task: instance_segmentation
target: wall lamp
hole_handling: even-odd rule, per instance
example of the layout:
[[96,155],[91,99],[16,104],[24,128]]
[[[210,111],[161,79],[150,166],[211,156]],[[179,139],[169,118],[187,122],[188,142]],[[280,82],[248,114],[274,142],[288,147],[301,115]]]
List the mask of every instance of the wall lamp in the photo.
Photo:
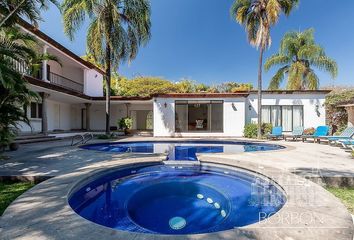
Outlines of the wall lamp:
[[166,109],[167,107],[167,103],[165,101],[164,106]]
[[250,112],[252,109],[252,105],[249,105],[248,108]]
[[236,107],[235,103],[233,103],[231,104],[234,111],[237,111],[237,107]]

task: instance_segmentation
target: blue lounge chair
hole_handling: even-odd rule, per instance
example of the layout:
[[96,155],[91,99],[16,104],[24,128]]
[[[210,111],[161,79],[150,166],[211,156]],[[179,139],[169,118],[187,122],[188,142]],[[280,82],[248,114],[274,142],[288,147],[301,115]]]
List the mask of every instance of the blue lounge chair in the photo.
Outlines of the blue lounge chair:
[[320,137],[323,137],[328,136],[329,130],[329,126],[318,126],[313,135],[303,135],[302,137],[302,141],[304,142],[308,139],[313,139],[315,143],[316,141],[320,143]]
[[287,138],[292,138],[293,141],[297,141],[297,139],[302,137],[304,132],[304,127],[294,127],[294,128],[291,134],[287,135],[284,135],[284,139],[286,142]]
[[348,148],[353,150],[354,152],[354,139],[349,139],[345,140],[340,140],[336,141],[336,143],[341,144],[344,148]]
[[354,135],[354,127],[347,127],[341,134],[337,136],[333,136],[321,137],[321,139],[324,139],[329,141],[329,143],[335,143],[336,141],[343,140],[351,140],[351,139]]
[[281,127],[273,127],[272,129],[272,133],[268,135],[267,136],[268,139],[276,139],[283,138],[283,128]]

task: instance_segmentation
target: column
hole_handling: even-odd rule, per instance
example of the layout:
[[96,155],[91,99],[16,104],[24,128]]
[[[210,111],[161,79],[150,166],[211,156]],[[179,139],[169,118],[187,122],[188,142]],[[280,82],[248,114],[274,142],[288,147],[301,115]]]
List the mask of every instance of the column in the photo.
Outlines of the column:
[[[45,81],[49,81],[49,79],[47,77],[47,62],[48,62],[47,60],[43,60],[42,63],[42,80]],[[44,45],[43,48],[43,55],[46,55],[47,53],[48,46],[46,45]]]
[[44,92],[41,92],[40,94],[42,101],[42,124],[41,122],[42,132],[45,135],[49,134],[48,133],[48,127],[47,110],[47,99],[49,96],[49,94]]
[[86,130],[89,131],[90,129],[90,108],[92,104],[90,103],[85,103],[86,111]]

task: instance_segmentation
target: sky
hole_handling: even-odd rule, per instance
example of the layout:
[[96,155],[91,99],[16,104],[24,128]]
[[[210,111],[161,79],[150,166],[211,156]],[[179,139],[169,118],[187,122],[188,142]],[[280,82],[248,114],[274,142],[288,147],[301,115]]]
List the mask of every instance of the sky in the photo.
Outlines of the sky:
[[[131,78],[135,76],[159,76],[175,82],[185,78],[210,85],[216,85],[223,82],[253,83],[255,87],[257,82],[258,54],[257,50],[248,44],[244,28],[238,24],[230,17],[229,10],[233,0],[151,0],[152,13],[151,17],[152,27],[152,37],[147,46],[140,48],[137,58],[132,63],[122,63],[118,72],[122,75]],[[339,68],[339,76],[333,80],[330,75],[320,71],[316,71],[320,79],[320,85],[323,87],[335,85],[350,86],[354,85],[354,0],[300,0],[300,4],[289,17],[282,16],[279,22],[271,31],[272,44],[265,54],[265,58],[277,52],[281,38],[288,31],[302,31],[309,28],[315,28],[315,39],[325,50],[327,55],[337,61]],[[70,41],[64,34],[62,21],[59,11],[54,5],[41,15],[45,21],[40,24],[40,29],[72,51],[80,56],[85,55],[87,23],[76,33],[74,41]],[[277,68],[263,74],[264,88],[268,86],[269,81]]]

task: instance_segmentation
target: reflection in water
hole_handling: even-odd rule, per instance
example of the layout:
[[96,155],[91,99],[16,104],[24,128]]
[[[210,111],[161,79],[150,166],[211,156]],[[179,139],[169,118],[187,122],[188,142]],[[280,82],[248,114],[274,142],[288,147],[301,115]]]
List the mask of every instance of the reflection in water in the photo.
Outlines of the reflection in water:
[[174,160],[197,161],[197,154],[216,153],[231,153],[229,154],[244,152],[265,151],[281,149],[285,147],[277,145],[258,143],[241,142],[219,141],[187,141],[183,142],[179,141],[168,141],[164,142],[160,141],[149,141],[145,142],[123,142],[111,143],[95,144],[82,146],[82,148],[92,150],[123,153],[155,153],[159,154],[163,153],[167,153],[167,160]]

